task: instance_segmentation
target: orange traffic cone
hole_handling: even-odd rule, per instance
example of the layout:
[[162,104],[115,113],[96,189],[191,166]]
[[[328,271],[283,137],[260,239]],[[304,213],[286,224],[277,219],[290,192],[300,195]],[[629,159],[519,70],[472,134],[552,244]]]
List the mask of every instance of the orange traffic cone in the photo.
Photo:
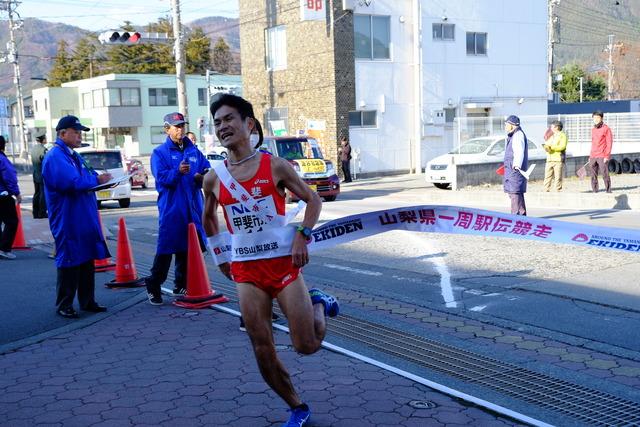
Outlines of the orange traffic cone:
[[211,287],[202,252],[200,246],[196,229],[195,224],[190,223],[188,230],[188,251],[187,278],[186,295],[177,299],[174,304],[181,307],[190,309],[205,308],[218,303],[229,302],[228,298],[222,294],[218,294],[213,291]]
[[505,168],[503,163],[496,171],[496,173],[499,175],[504,176],[505,172]]
[[116,259],[116,266],[115,279],[105,284],[106,287],[113,288],[125,288],[140,287],[145,285],[144,279],[138,278],[131,247],[129,241],[128,235],[124,218],[120,217],[119,221],[118,244]]
[[[103,259],[98,260],[94,260],[94,266],[96,272],[101,272],[112,271],[116,269],[116,264],[112,262],[111,258],[108,257]],[[104,228],[101,221],[101,217],[99,211],[98,216],[101,229],[104,236]]]
[[18,220],[18,226],[14,240],[12,246],[12,250],[30,250],[31,248],[27,245],[22,224],[22,220],[21,213],[20,204],[16,204],[16,209]]

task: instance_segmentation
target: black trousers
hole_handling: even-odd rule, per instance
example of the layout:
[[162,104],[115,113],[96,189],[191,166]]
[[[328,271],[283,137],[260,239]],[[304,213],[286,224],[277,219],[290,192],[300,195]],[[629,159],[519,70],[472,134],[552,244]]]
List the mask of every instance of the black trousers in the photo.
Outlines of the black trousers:
[[82,310],[95,304],[95,272],[94,261],[91,260],[77,266],[57,269],[57,294],[56,305],[58,309],[64,309],[72,307],[76,292],[77,294],[80,307]]
[[45,196],[44,191],[44,185],[41,181],[40,183],[34,181],[34,193],[32,202],[33,210],[33,218],[37,219],[42,218],[48,218]]
[[345,160],[341,161],[342,170],[344,175],[344,181],[346,182],[350,182],[352,181],[350,169],[350,160],[344,161]]
[[526,216],[526,208],[524,196],[524,193],[508,193],[510,198],[511,204],[511,214],[517,215],[521,215]]
[[611,192],[611,181],[608,169],[608,164],[604,162],[604,158],[589,158],[589,165],[592,171],[591,178],[591,186],[593,192],[598,192],[599,188],[598,183],[598,171],[602,172],[602,174],[606,192]]
[[[166,281],[171,264],[172,258],[174,254],[156,254],[154,260],[149,277],[145,278],[146,287],[148,292],[157,295],[161,294],[161,285]],[[187,252],[179,252],[175,254],[175,274],[174,283],[176,288],[186,288]]]
[[2,231],[0,235],[0,250],[6,252],[10,252],[14,241],[18,226],[18,221],[15,200],[12,196],[0,196],[0,226],[2,226]]

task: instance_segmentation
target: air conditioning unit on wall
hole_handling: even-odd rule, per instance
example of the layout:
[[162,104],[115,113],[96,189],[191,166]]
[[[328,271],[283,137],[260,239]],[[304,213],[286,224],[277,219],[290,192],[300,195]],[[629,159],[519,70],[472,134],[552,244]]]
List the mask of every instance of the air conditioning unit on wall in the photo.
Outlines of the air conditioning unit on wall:
[[356,0],[343,0],[342,4],[343,10],[349,10],[353,11],[355,8],[356,4]]

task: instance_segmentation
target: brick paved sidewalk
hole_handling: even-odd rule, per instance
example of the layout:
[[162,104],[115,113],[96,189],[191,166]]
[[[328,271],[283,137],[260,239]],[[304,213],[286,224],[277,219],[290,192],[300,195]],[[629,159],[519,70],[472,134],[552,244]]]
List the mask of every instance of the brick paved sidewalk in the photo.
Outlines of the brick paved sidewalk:
[[[142,303],[116,313],[97,323],[0,356],[0,417],[3,425],[18,426],[46,425],[57,426],[114,426],[143,425],[192,426],[206,425],[255,426],[279,425],[287,419],[286,406],[265,384],[259,374],[246,334],[238,330],[238,320],[233,316],[213,310],[187,311],[168,305],[157,307]],[[469,404],[465,404],[404,378],[359,361],[322,349],[316,355],[301,357],[290,348],[288,335],[275,331],[280,354],[304,400],[312,407],[312,426],[414,426],[467,425],[498,426],[515,424]],[[432,402],[433,409],[415,409],[409,404],[413,401]]]

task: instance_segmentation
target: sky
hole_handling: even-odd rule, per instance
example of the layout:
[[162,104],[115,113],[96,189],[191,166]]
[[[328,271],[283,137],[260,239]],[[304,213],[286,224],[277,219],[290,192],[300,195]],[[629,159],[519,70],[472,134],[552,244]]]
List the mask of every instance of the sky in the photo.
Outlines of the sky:
[[[29,17],[55,22],[59,22],[80,27],[92,31],[118,29],[125,20],[129,20],[135,25],[142,25],[155,21],[159,18],[171,14],[171,0],[22,0],[17,9],[18,13],[23,19]],[[183,22],[190,22],[199,18],[215,16],[238,17],[238,0],[180,0],[181,18]]]

